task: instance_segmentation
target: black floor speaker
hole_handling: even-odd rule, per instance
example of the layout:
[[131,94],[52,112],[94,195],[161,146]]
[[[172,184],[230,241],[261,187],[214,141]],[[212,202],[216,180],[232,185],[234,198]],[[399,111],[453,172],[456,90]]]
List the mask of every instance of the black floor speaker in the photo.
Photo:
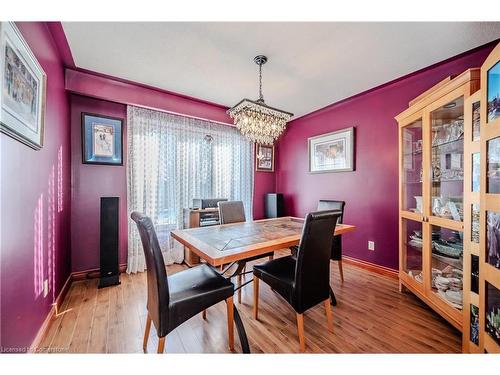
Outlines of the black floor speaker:
[[119,240],[119,197],[101,197],[100,218],[100,278],[98,288],[101,288],[120,284],[119,275],[118,242]]
[[265,212],[266,218],[272,218],[281,217],[285,216],[284,209],[284,205],[283,194],[279,193],[269,193],[265,195]]

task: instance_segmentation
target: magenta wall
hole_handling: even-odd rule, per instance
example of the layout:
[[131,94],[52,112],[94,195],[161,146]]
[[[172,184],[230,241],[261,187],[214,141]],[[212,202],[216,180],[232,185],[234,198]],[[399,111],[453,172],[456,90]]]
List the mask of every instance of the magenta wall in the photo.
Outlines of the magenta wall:
[[[232,125],[232,121],[226,113],[227,107],[163,90],[129,81],[81,70],[66,69],[66,88],[69,92],[97,99],[124,104],[133,105],[185,115]],[[276,185],[276,174],[267,172],[255,172],[253,218],[259,219],[264,217],[264,194],[275,191]],[[96,100],[90,103],[100,103]],[[90,112],[92,107],[87,107]],[[77,263],[77,269],[81,268]]]
[[266,193],[276,192],[276,172],[255,172],[254,177],[254,191],[253,214],[253,218],[256,220],[265,218],[265,205],[264,198]]
[[198,99],[185,96],[145,85],[92,72],[78,70],[66,69],[66,89],[71,92],[91,97],[130,105],[134,105],[152,109],[160,110],[229,124],[233,124],[226,112],[227,108],[223,106]]
[[[471,67],[479,67],[493,47],[489,46],[429,68],[380,88],[326,108],[291,122],[286,133],[280,141],[278,153],[279,157],[277,180],[277,189],[285,194],[285,202],[289,215],[304,216],[307,212],[315,209],[319,199],[334,199],[347,201],[344,222],[358,226],[355,233],[344,236],[344,254],[356,258],[394,269],[398,269],[398,161],[397,124],[393,117],[408,107],[409,101],[448,76],[458,74]],[[355,172],[313,174],[308,173],[308,161],[307,138],[313,136],[352,126],[356,127],[356,145],[355,150],[356,168]],[[370,240],[375,241],[375,251],[369,251],[366,244]],[[332,81],[332,91],[336,87]]]
[[[71,115],[71,190],[72,194],[71,201],[71,250],[72,272],[84,271],[99,268],[100,204],[100,197],[107,196],[118,196],[120,199],[119,264],[127,263],[127,207],[126,162],[127,148],[126,105],[70,94]],[[124,162],[123,166],[113,166],[82,164],[81,134],[81,112],[86,112],[123,119],[123,150]]]
[[[0,133],[1,151],[1,290],[1,344],[2,348],[29,347],[70,273],[70,143],[68,98],[64,86],[64,68],[56,46],[47,25],[42,22],[30,22],[17,25],[47,75],[47,90],[45,120],[44,145],[40,151],[36,151],[5,135]],[[40,289],[44,279],[49,279],[50,291],[45,299]]]
[[[127,264],[127,246],[128,224],[126,166],[126,157],[127,153],[126,142],[127,131],[126,120],[126,105],[105,100],[74,94],[70,94],[71,112],[71,201],[71,258],[72,272],[85,271],[99,268],[99,224],[100,196],[120,196],[119,263]],[[81,152],[81,112],[87,112],[124,119],[124,166],[108,166],[83,164]],[[254,186],[254,219],[264,218],[264,193],[275,192],[275,173],[256,172]],[[218,108],[209,108],[208,112],[203,112],[208,104],[202,102],[198,109],[190,103],[191,113],[208,116],[214,111],[219,114]],[[169,108],[180,110],[187,109],[181,106]],[[118,98],[126,101],[122,92]],[[89,83],[79,82],[79,85],[88,85]],[[136,90],[143,91],[139,85]],[[113,94],[106,94],[108,98]]]

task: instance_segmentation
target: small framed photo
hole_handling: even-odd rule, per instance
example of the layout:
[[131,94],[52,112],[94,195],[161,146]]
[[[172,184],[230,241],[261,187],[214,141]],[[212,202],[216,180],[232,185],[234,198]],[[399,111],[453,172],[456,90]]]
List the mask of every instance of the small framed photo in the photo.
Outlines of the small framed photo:
[[337,172],[354,171],[354,127],[353,127],[309,138],[308,141],[309,163],[309,172],[314,173]]
[[487,75],[487,119],[488,123],[493,122],[500,117],[500,61],[493,66],[488,70]]
[[256,171],[269,172],[274,172],[274,146],[257,144],[256,145],[255,159],[256,163]]
[[0,131],[36,150],[43,148],[44,134],[44,119],[47,79],[46,75],[30,48],[13,22],[0,22]]
[[122,146],[123,134],[123,119],[87,113],[82,113],[82,160],[84,164],[113,165],[123,165],[123,150]]

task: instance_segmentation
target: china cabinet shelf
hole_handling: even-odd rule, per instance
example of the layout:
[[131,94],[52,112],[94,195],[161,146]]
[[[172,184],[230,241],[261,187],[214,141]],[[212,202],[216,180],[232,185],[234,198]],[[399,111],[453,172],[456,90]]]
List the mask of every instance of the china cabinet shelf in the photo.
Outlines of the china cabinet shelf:
[[463,183],[464,179],[465,178],[456,178],[458,179],[452,178],[453,179],[448,178],[444,179],[440,179],[439,180],[435,179],[432,180],[432,184],[435,185],[439,185],[440,183],[449,182],[458,182]]
[[437,289],[433,288],[433,292],[436,297],[437,298],[438,298],[444,303],[450,307],[460,312],[463,310],[463,304],[461,305],[457,305],[453,303],[445,297],[439,293],[439,292]]
[[446,141],[442,143],[437,144],[433,144],[432,146],[433,150],[435,148],[443,147],[449,145],[451,145],[457,143],[462,143],[462,145],[464,140],[462,136],[461,138],[460,138],[453,140]]
[[433,253],[432,256],[432,260],[437,262],[439,264],[443,264],[447,266],[451,266],[462,269],[463,265],[463,260],[461,259],[452,258]]
[[[449,145],[453,145],[451,144],[463,142],[463,138],[458,138],[458,139],[447,141],[444,142],[439,144],[434,144],[430,147],[434,148],[432,149],[442,147]],[[422,154],[422,150],[415,150],[417,151],[409,152],[408,152],[403,155],[414,155],[412,156],[420,155]]]

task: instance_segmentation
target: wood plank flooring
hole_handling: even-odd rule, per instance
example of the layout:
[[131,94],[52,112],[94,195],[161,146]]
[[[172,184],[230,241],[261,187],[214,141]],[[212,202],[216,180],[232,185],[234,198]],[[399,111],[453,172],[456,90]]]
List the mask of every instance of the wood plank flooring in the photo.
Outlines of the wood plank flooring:
[[[316,353],[461,353],[461,334],[413,295],[399,293],[396,280],[372,273],[351,265],[344,264],[345,283],[341,284],[336,263],[331,264],[331,284],[337,296],[338,304],[333,310],[334,333],[328,332],[323,303],[304,313],[306,352]],[[142,353],[142,339],[146,318],[146,273],[133,275],[121,274],[121,285],[97,290],[97,279],[92,279],[73,283],[63,303],[61,311],[53,320],[41,345],[47,352],[96,353]],[[260,282],[259,321],[252,318],[253,288],[251,284],[243,289],[241,304],[234,302],[243,319],[252,353],[295,353],[299,351],[295,312],[264,283]],[[207,310],[207,320],[203,320],[200,314],[179,327],[167,336],[165,353],[227,353],[227,327],[225,303],[220,303]],[[155,353],[158,339],[153,325],[148,345],[148,352]],[[167,270],[170,275],[183,269],[183,265],[167,266]],[[235,351],[241,353],[238,335],[235,330]]]

